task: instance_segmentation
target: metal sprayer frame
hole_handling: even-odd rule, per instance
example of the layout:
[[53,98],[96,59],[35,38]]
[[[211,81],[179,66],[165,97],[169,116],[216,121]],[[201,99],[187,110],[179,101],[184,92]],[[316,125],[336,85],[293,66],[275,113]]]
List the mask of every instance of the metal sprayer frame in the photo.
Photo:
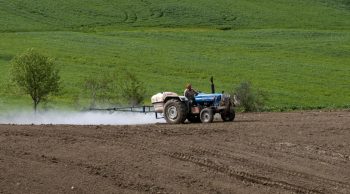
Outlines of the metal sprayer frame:
[[125,112],[143,113],[147,114],[148,113],[155,113],[156,120],[164,117],[158,117],[158,113],[156,112],[155,111],[153,106],[145,105],[144,106],[140,106],[122,107],[104,108],[89,108],[89,111],[108,111]]

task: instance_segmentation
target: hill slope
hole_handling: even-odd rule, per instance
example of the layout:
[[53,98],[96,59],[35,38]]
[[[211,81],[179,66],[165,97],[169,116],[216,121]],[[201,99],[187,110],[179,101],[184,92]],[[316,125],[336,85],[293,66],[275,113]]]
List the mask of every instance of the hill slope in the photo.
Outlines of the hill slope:
[[205,0],[196,1],[190,0],[181,0],[176,2],[167,0],[132,0],[134,1],[120,0],[111,1],[103,0],[76,0],[62,1],[40,0],[39,2],[31,0],[0,1],[0,21],[1,31],[22,31],[45,30],[63,30],[72,29],[77,30],[88,27],[111,26],[115,27],[128,26],[152,26],[173,27],[177,26],[186,27],[204,26],[208,27],[230,27],[235,29],[248,28],[307,28],[330,29],[349,29],[350,24],[349,3],[345,0],[287,0],[283,1],[279,0],[271,0],[267,1],[255,0],[239,0],[235,1],[227,0],[221,0],[217,1]]
[[293,108],[344,107],[349,106],[350,98],[349,78],[350,72],[350,3],[346,0],[273,0],[266,1],[256,0],[221,0],[217,1],[203,0],[198,1],[182,0],[175,2],[167,0],[142,0],[136,1],[118,0],[114,1],[102,0],[70,0],[62,1],[40,0],[13,0],[0,2],[0,110],[15,104],[19,106],[30,105],[30,100],[27,96],[10,91],[7,86],[9,63],[13,56],[29,48],[35,48],[45,54],[54,58],[60,67],[64,90],[60,96],[54,99],[53,106],[72,105],[79,99],[82,106],[87,104],[87,96],[83,91],[83,79],[89,75],[103,75],[112,71],[133,71],[146,85],[146,104],[152,94],[162,91],[173,91],[181,93],[186,82],[192,82],[197,89],[208,91],[208,78],[213,75],[219,91],[231,91],[234,85],[244,80],[250,80],[256,86],[270,93],[269,106]]

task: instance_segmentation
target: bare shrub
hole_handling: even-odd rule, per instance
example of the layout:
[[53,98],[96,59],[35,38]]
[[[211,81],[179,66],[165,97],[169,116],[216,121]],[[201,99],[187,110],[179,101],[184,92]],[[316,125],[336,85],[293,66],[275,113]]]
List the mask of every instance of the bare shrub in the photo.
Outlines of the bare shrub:
[[241,108],[242,106],[243,111],[248,112],[261,111],[264,109],[265,103],[267,99],[267,94],[261,90],[259,90],[253,89],[252,84],[248,81],[243,81],[245,82],[241,82],[238,86],[236,86],[233,92],[233,96],[235,95],[240,104]]

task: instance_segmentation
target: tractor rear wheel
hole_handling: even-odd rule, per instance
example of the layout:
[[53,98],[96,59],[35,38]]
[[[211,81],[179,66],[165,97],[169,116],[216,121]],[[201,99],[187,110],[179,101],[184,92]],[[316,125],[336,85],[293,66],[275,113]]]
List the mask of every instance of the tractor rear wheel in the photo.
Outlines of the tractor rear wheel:
[[213,110],[209,109],[210,108],[207,108],[203,109],[200,113],[200,119],[202,123],[209,123],[213,122],[214,117]]
[[222,112],[221,115],[221,117],[224,122],[233,121],[235,117],[235,113],[234,109],[230,109],[230,110],[226,112]]
[[186,104],[177,99],[171,99],[165,103],[164,108],[164,117],[167,123],[173,124],[177,124],[184,123],[185,120],[188,112]]

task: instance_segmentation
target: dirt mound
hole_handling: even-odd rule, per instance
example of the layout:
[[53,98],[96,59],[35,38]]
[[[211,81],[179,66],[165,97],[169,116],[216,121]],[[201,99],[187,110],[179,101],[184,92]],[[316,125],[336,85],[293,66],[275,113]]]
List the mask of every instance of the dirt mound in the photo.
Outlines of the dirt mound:
[[350,112],[317,112],[238,114],[235,121],[231,123],[215,122],[211,124],[190,124],[174,125],[162,124],[135,126],[79,126],[57,125],[0,125],[0,193],[350,193]]

